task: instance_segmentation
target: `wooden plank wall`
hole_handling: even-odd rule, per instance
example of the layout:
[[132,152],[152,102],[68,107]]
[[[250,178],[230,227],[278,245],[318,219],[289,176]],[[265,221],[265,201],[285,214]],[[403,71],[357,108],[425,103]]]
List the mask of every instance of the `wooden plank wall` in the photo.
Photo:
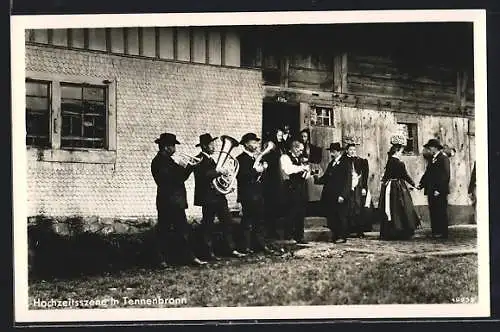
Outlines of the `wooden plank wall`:
[[[387,56],[374,56],[353,53],[348,55],[347,91],[356,95],[373,97],[383,99],[400,100],[402,105],[398,106],[400,111],[431,112],[457,114],[462,114],[461,107],[473,101],[473,82],[467,79],[467,72],[458,70],[450,66],[429,65],[414,63],[413,67],[407,64],[401,65],[398,61]],[[466,80],[464,85],[463,80],[464,76]]]
[[103,28],[81,29],[38,29],[25,31],[25,41],[31,43],[47,44],[56,46],[105,52],[109,53],[138,56],[161,59],[223,66],[240,67],[240,44],[239,35],[230,28],[206,27],[133,27],[131,28]]
[[[390,137],[397,132],[398,113],[388,111],[383,111],[363,108],[340,107],[335,109],[341,128],[335,128],[336,133],[340,132],[344,135],[352,135],[361,139],[361,144],[357,147],[358,155],[368,159],[370,168],[369,184],[376,206],[378,203],[381,181],[387,159],[387,152],[390,147]],[[473,164],[475,160],[474,136],[468,133],[469,119],[461,117],[417,115],[416,119],[418,126],[418,143],[420,147],[429,139],[440,135],[444,144],[455,147],[457,153],[450,159],[451,165],[451,176],[449,201],[451,205],[469,205],[467,189]],[[426,163],[422,154],[404,156],[403,160],[409,173],[413,180],[418,183],[425,169]],[[326,131],[322,128],[311,137],[322,146],[326,146],[327,141],[332,142],[332,136],[320,136]],[[421,191],[412,193],[415,205],[427,205],[426,197]],[[341,135],[336,134],[334,139],[338,139]]]

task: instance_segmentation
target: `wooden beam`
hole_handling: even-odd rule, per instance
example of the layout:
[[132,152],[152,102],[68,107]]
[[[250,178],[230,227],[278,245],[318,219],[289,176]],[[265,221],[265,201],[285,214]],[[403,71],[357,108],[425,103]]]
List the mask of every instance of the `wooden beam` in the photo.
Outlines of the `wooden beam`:
[[343,93],[347,92],[347,55],[344,51],[344,53],[338,54],[334,56],[334,93]]
[[280,63],[281,75],[281,86],[285,88],[288,88],[289,84],[289,75],[290,61],[288,56],[283,56],[281,59]]
[[463,71],[462,74],[462,78],[461,91],[460,106],[463,110],[465,108],[466,104],[466,93],[467,89],[468,75],[467,71]]

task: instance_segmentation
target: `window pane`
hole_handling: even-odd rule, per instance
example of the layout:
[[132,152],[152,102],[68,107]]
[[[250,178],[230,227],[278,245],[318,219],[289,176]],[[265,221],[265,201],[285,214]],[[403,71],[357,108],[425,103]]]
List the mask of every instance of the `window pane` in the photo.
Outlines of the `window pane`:
[[83,112],[82,103],[81,101],[70,99],[61,99],[61,109],[63,116],[66,114],[80,114]]
[[82,99],[82,89],[80,86],[66,85],[61,84],[61,98],[64,99]]
[[93,114],[98,115],[105,116],[106,112],[106,109],[104,103],[97,102],[91,101],[84,101],[83,106],[83,112],[86,114]]
[[38,97],[26,97],[26,107],[27,111],[41,111],[48,112],[49,107],[48,104],[48,98]]
[[26,95],[29,96],[37,96],[44,97],[48,98],[48,83],[42,82],[26,82]]
[[49,123],[49,119],[46,114],[34,113],[29,113],[26,119],[26,126],[28,135],[33,136],[47,136],[48,134]]
[[85,87],[83,90],[83,99],[87,100],[100,101],[104,102],[104,88],[96,87]]

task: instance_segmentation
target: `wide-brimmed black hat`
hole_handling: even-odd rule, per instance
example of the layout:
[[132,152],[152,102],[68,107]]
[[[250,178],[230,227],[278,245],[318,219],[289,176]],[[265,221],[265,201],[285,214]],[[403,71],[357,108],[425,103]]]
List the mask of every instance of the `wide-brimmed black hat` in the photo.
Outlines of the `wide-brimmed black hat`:
[[429,139],[429,140],[424,146],[425,148],[434,147],[439,148],[437,149],[442,149],[443,147],[439,141],[438,139]]
[[331,143],[329,147],[325,150],[332,151],[342,151],[342,148],[340,143],[338,142],[334,142],[336,143]]
[[171,133],[162,133],[159,138],[155,139],[155,141],[153,141],[157,144],[170,145],[180,144],[180,142],[176,139],[176,135],[175,135]]
[[244,144],[249,141],[253,140],[258,141],[260,141],[260,138],[254,133],[247,133],[243,135],[241,139],[240,144]]
[[194,146],[198,147],[202,145],[206,145],[213,141],[217,139],[219,137],[213,137],[208,133],[206,133],[199,136],[199,143]]

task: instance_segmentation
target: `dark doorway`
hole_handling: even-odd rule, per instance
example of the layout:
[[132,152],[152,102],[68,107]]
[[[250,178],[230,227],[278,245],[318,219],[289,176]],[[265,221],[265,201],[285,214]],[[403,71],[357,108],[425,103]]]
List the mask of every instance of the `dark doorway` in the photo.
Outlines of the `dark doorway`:
[[287,123],[290,127],[291,135],[293,136],[299,133],[300,127],[300,108],[299,104],[292,104],[272,102],[268,102],[264,101],[263,106],[262,136],[264,140],[268,140],[273,136],[276,129],[281,128]]

